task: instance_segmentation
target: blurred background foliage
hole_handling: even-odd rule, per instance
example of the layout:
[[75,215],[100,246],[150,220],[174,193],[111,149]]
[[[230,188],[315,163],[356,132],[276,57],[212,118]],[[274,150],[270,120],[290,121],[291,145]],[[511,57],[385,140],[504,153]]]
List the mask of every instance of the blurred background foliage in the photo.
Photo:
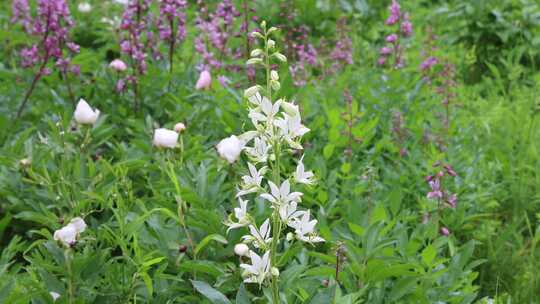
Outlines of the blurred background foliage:
[[[313,210],[326,243],[314,247],[290,246],[280,258],[282,289],[286,303],[538,303],[540,295],[540,111],[540,5],[534,0],[402,1],[402,9],[409,12],[415,34],[405,41],[406,66],[401,69],[382,68],[376,64],[387,31],[384,24],[391,1],[359,0],[248,1],[258,18],[285,29],[305,28],[308,41],[319,50],[316,64],[307,66],[307,81],[299,87],[284,67],[281,94],[299,103],[310,131],[306,136],[304,162],[317,173],[318,186],[305,189],[304,204]],[[239,241],[241,232],[227,233],[223,222],[235,203],[233,190],[241,175],[241,165],[224,163],[213,148],[220,139],[244,131],[248,115],[241,91],[251,83],[242,69],[235,73],[223,69],[212,74],[228,76],[231,85],[221,85],[215,76],[210,91],[194,90],[201,58],[192,46],[199,33],[193,22],[197,14],[196,1],[189,1],[187,37],[175,54],[175,72],[170,76],[166,60],[149,59],[148,73],[140,78],[142,108],[134,113],[131,93],[117,94],[114,89],[118,75],[107,68],[110,61],[120,56],[119,31],[102,20],[120,18],[124,6],[108,1],[94,0],[89,14],[76,10],[80,1],[69,1],[75,24],[71,34],[82,49],[72,60],[81,67],[81,75],[72,80],[76,98],[84,98],[103,113],[94,127],[76,127],[72,121],[73,106],[61,75],[55,72],[41,79],[20,121],[13,117],[33,76],[32,70],[21,69],[18,51],[30,40],[18,25],[11,24],[11,1],[0,1],[0,205],[0,303],[52,303],[51,290],[64,296],[73,285],[78,303],[266,303],[266,295],[255,286],[243,285],[233,247]],[[435,55],[455,67],[452,103],[445,130],[442,99],[419,68],[431,34],[437,35]],[[459,195],[456,209],[441,209],[426,221],[424,215],[438,209],[426,196],[430,189],[424,178],[436,172],[435,162],[451,164],[458,176],[444,185]],[[76,215],[84,217],[89,227],[73,250],[71,269],[67,268],[64,250],[52,238],[52,233]],[[152,132],[157,126],[171,127],[181,120],[188,128],[182,136],[185,151],[161,151],[152,146]],[[351,39],[353,62],[333,70],[329,54],[342,33]],[[283,29],[277,44],[286,48],[296,37]],[[243,36],[230,40],[232,46],[243,46]],[[254,214],[263,215],[262,202],[257,202]],[[224,59],[243,66],[244,58]],[[211,10],[220,1],[205,1]],[[240,12],[245,1],[233,1]],[[450,231],[449,235],[440,234],[442,226]],[[288,55],[291,66],[299,59]],[[68,304],[66,295],[56,301]]]

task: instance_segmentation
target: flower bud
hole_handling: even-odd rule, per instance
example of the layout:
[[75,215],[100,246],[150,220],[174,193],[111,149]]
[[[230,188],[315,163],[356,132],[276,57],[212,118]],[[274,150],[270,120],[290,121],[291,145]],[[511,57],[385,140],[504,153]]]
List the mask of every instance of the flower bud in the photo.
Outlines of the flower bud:
[[114,59],[109,65],[110,68],[116,71],[121,72],[126,70],[127,68],[127,66],[122,60],[118,59]]
[[279,80],[279,76],[277,72],[278,71],[272,70],[270,73],[271,79],[276,81]]
[[211,75],[209,71],[203,70],[200,74],[195,87],[198,90],[209,89],[211,86],[212,79]]
[[80,124],[94,124],[97,120],[99,116],[100,112],[100,111],[96,109],[94,111],[90,106],[85,100],[81,98],[78,103],[75,110],[74,114],[74,118],[77,123]]
[[251,52],[250,56],[251,54],[251,57],[259,57],[263,53],[261,49],[255,49]]
[[259,91],[260,90],[260,86],[256,85],[249,88],[244,91],[244,96],[245,98],[249,98]]
[[287,62],[287,58],[282,54],[278,52],[274,53],[273,56],[275,56],[279,61],[283,62]]
[[262,64],[262,62],[263,62],[261,58],[250,58],[246,63],[247,65]]
[[271,39],[269,39],[267,43],[269,49],[273,49],[275,46],[275,41]]
[[277,275],[278,277],[280,273],[278,269],[279,268],[273,267],[272,266],[271,271],[272,275],[277,277]]
[[222,158],[226,160],[231,164],[235,162],[240,156],[243,147],[243,143],[239,138],[233,135],[220,141],[216,147],[218,153]]
[[164,128],[160,128],[155,130],[154,134],[153,143],[156,147],[163,148],[175,148],[177,144],[178,137],[178,133],[172,130],[169,130]]
[[235,245],[234,250],[235,254],[239,256],[248,256],[249,254],[249,248],[246,244],[240,243]]
[[185,124],[180,122],[180,123],[175,124],[174,129],[177,133],[180,133],[186,129],[186,128]]

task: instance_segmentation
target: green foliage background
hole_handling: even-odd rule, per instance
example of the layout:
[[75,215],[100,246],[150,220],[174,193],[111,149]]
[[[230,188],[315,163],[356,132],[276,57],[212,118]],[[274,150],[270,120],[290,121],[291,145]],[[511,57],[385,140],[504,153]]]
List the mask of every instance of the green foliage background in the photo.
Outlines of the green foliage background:
[[[477,1],[402,1],[414,24],[414,36],[408,41],[407,64],[403,70],[383,70],[375,64],[382,42],[389,1],[347,0],[297,0],[290,3],[299,13],[292,22],[309,26],[313,43],[335,38],[337,20],[346,17],[354,48],[354,64],[324,78],[316,67],[308,84],[297,89],[284,68],[281,94],[298,102],[310,132],[306,135],[304,163],[316,173],[319,185],[305,189],[304,203],[319,221],[319,231],[328,242],[315,246],[290,246],[280,257],[282,289],[285,303],[487,303],[487,297],[498,303],[540,303],[540,132],[540,75],[538,69],[540,34],[540,6],[533,0]],[[241,90],[249,85],[243,73],[225,75],[242,87],[222,87],[215,78],[210,91],[195,91],[199,56],[193,50],[195,5],[188,11],[188,39],[175,54],[175,74],[169,75],[166,61],[151,61],[148,74],[141,79],[142,110],[132,112],[132,95],[114,93],[116,77],[107,64],[119,55],[117,34],[99,21],[102,17],[121,16],[121,6],[95,0],[90,14],[77,12],[77,0],[70,4],[76,24],[73,34],[82,51],[73,61],[81,66],[82,76],[73,81],[76,97],[83,97],[103,113],[95,126],[75,129],[72,120],[73,107],[61,77],[56,72],[40,81],[21,120],[12,119],[34,74],[20,67],[18,52],[29,40],[20,27],[10,24],[10,1],[0,2],[0,244],[0,303],[51,303],[50,290],[62,294],[57,303],[67,303],[68,287],[72,285],[77,303],[268,303],[268,291],[243,284],[233,248],[243,232],[227,233],[223,222],[234,206],[234,189],[242,173],[242,164],[229,165],[218,157],[214,147],[222,138],[242,132],[249,121]],[[456,103],[452,105],[451,123],[444,152],[433,141],[424,141],[426,131],[436,133],[440,130],[441,101],[419,73],[420,57],[428,26],[439,36],[437,53],[456,65]],[[459,175],[450,186],[459,196],[457,209],[444,209],[441,217],[422,224],[422,214],[434,206],[426,197],[429,188],[423,177],[433,173],[436,160],[451,164]],[[170,127],[181,120],[189,126],[182,136],[185,151],[161,151],[151,146],[154,127]],[[68,220],[82,215],[89,226],[69,256],[51,235]],[[408,134],[402,145],[409,152],[402,157],[391,132],[393,112],[401,111]],[[255,1],[259,17],[273,24],[281,24],[278,1]],[[359,119],[350,132],[362,141],[351,143],[342,134],[348,127],[341,113],[346,112],[345,90],[354,97],[349,113]],[[262,218],[266,207],[259,201],[253,214]],[[336,254],[345,253],[336,279]],[[448,237],[438,234],[441,226],[451,229]],[[28,166],[19,161],[25,158],[32,160]],[[69,272],[65,257],[72,259]],[[343,152],[352,147],[352,156]]]

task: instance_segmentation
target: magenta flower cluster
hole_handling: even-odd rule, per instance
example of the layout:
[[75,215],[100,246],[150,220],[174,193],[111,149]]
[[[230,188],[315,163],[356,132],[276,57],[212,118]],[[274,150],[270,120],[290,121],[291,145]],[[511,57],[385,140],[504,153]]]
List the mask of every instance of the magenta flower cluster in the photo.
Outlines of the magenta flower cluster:
[[231,0],[223,0],[217,6],[214,12],[208,14],[208,8],[199,0],[198,3],[201,7],[196,20],[196,24],[201,33],[195,40],[195,50],[203,57],[203,63],[200,69],[210,71],[212,68],[217,69],[223,68],[225,65],[223,61],[224,58],[232,58],[236,59],[242,56],[241,48],[233,49],[227,46],[231,38],[239,35],[235,30],[234,24],[236,19],[240,14],[233,4]]
[[187,7],[187,0],[160,0],[159,17],[157,21],[157,25],[160,39],[169,42],[176,43],[184,40],[186,36],[186,16],[185,11]]
[[[398,69],[404,67],[404,47],[401,41],[403,38],[407,38],[411,36],[413,31],[413,27],[410,21],[408,13],[402,12],[400,5],[396,0],[393,0],[389,8],[390,14],[385,23],[385,24],[393,29],[392,33],[386,36],[385,41],[387,44],[380,49],[379,54],[378,64],[382,66],[389,65],[391,64],[393,67]],[[393,62],[391,62],[393,58]]]
[[427,198],[436,200],[440,203],[442,203],[452,208],[455,208],[457,204],[457,194],[452,194],[444,189],[444,181],[446,177],[456,177],[457,174],[450,165],[443,165],[438,162],[433,167],[438,168],[438,172],[436,174],[427,176],[426,179],[430,187],[430,190],[427,194]]
[[22,60],[21,64],[25,69],[39,64],[40,68],[38,72],[38,77],[51,73],[46,66],[48,62],[53,61],[58,69],[64,74],[68,72],[75,74],[79,74],[80,70],[79,66],[70,64],[70,55],[80,52],[80,47],[75,43],[70,40],[69,33],[74,24],[72,20],[66,0],[37,0],[37,13],[35,17],[32,17],[29,4],[27,0],[14,0],[12,4],[12,9],[13,15],[11,21],[14,23],[20,23],[27,34],[36,37],[38,41],[30,46],[22,49],[20,53]]
[[335,72],[343,66],[353,64],[353,60],[352,53],[353,50],[352,45],[352,39],[347,35],[346,20],[347,19],[343,18],[338,20],[337,27],[337,33],[339,37],[333,49],[330,54],[330,60],[333,62],[332,69]]

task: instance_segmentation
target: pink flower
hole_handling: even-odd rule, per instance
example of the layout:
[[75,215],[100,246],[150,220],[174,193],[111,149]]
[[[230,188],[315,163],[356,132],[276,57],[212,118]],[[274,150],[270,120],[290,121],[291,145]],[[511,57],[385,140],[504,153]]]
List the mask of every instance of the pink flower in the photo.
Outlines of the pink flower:
[[109,67],[119,72],[125,71],[127,68],[127,66],[122,60],[118,59],[114,59],[109,65]]
[[440,233],[445,236],[448,236],[450,233],[449,229],[445,227],[441,227],[440,229]]
[[380,57],[378,60],[378,64],[382,66],[383,65],[386,63],[386,58],[384,57]]
[[386,41],[390,43],[393,43],[397,41],[397,37],[398,38],[396,34],[393,34],[389,35],[386,37]]
[[200,74],[200,75],[195,87],[198,90],[209,89],[211,85],[212,80],[210,72],[206,70],[203,70]]
[[392,53],[392,48],[387,46],[381,48],[380,53],[382,55],[388,55]]

